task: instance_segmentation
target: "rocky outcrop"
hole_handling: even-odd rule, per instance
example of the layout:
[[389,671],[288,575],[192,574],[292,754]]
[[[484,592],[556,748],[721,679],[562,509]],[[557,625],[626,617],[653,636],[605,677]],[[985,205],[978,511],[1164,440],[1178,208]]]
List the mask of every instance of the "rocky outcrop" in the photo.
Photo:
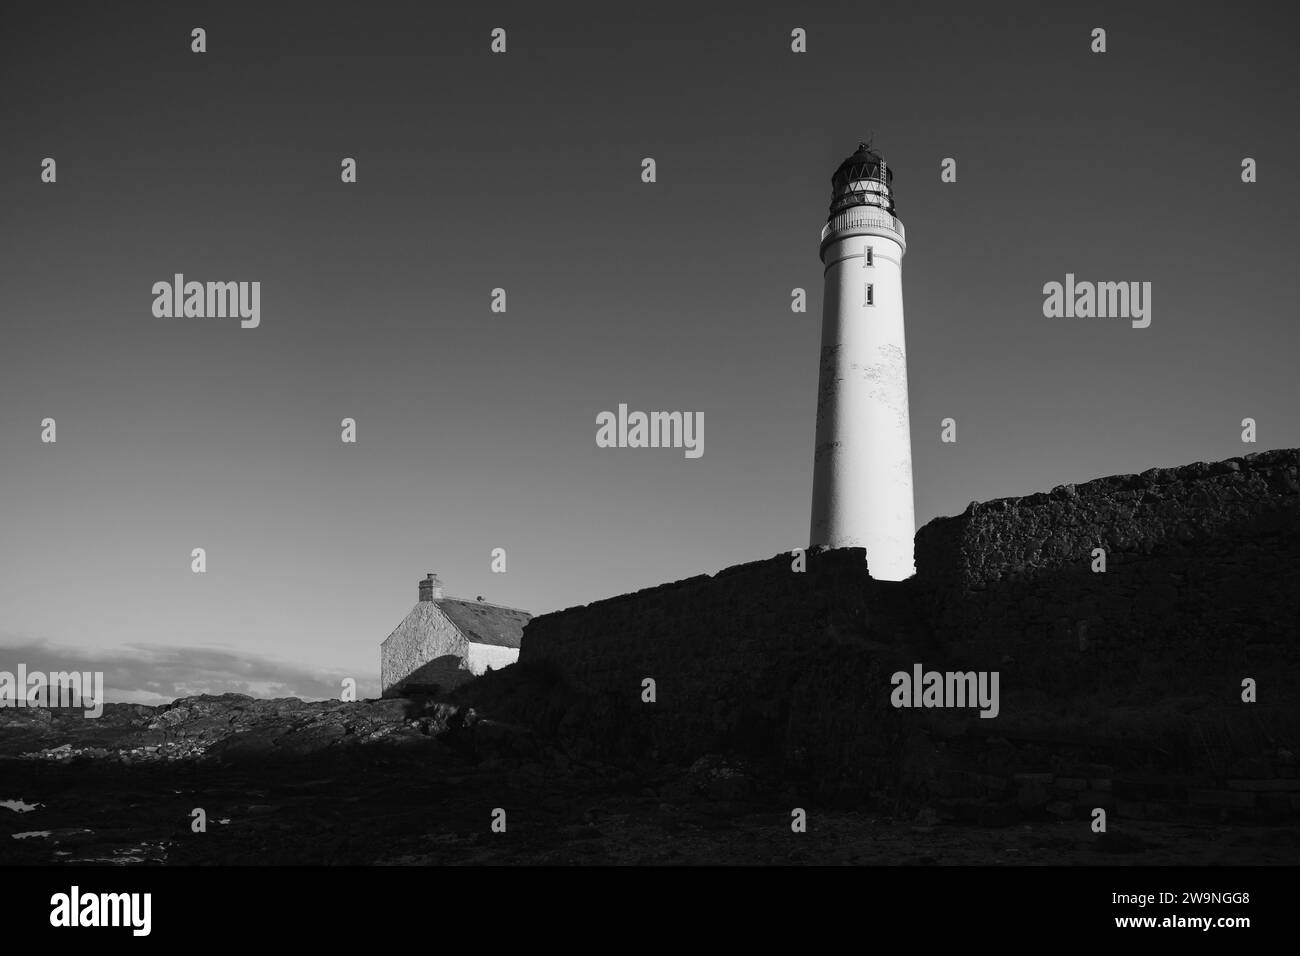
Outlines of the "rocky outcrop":
[[397,699],[354,703],[331,701],[305,702],[295,698],[257,699],[239,693],[182,698],[161,707],[127,704],[106,704],[101,718],[85,719],[79,710],[25,708],[0,710],[0,757],[33,761],[71,761],[81,758],[105,759],[127,764],[200,759],[217,762],[275,760],[310,755],[326,749],[379,742],[396,743],[421,742],[461,728],[466,717],[455,705]]

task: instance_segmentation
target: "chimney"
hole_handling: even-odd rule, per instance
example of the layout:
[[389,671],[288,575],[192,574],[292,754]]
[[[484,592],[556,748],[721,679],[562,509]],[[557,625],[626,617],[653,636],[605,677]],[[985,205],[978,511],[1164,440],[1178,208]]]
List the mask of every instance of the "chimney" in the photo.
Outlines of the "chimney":
[[443,591],[442,584],[435,573],[429,572],[426,577],[419,582],[419,601],[424,602],[439,600],[443,598]]

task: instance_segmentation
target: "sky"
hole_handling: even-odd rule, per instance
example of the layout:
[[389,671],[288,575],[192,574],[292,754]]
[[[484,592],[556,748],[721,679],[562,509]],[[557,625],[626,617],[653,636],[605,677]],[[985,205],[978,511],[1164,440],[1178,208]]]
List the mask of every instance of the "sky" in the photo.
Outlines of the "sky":
[[[822,296],[818,243],[835,166],[868,136],[889,162],[909,245],[903,267],[917,524],[961,511],[969,501],[1032,493],[1072,481],[1300,445],[1296,375],[1297,70],[1290,9],[1278,4],[801,3],[797,4],[134,3],[126,7],[51,2],[8,16],[0,47],[0,667],[105,669],[111,699],[153,702],[200,691],[329,696],[346,675],[377,695],[380,643],[417,601],[417,579],[436,570],[449,592],[542,613],[769,556],[807,544]],[[1066,277],[1152,283],[1152,325],[1138,330],[1122,319],[1045,318],[1042,286]],[[596,415],[619,407],[703,413],[705,452],[597,447]],[[260,281],[262,320],[154,317],[152,286],[178,273],[200,281]],[[1258,444],[1242,444],[1242,418],[1257,420]],[[357,182],[340,182],[342,158],[357,159]],[[190,52],[193,27],[207,30],[207,53]],[[506,29],[506,53],[489,52],[492,28]],[[356,444],[340,441],[342,418],[357,420]],[[1242,158],[1256,159],[1258,182],[1241,182]],[[957,420],[957,442],[939,441],[943,418]],[[791,312],[793,288],[807,289],[807,313]],[[807,53],[790,51],[793,28],[807,30]],[[57,160],[57,182],[41,182],[43,158]],[[57,442],[41,442],[43,418],[57,420]],[[507,290],[506,312],[490,311],[493,288]],[[1106,53],[1091,52],[1093,28],[1106,29]],[[956,159],[957,181],[941,182],[943,159]],[[206,549],[206,573],[190,570],[195,547]],[[492,572],[492,549],[506,550],[506,573]],[[643,158],[656,160],[656,182],[641,181]]]

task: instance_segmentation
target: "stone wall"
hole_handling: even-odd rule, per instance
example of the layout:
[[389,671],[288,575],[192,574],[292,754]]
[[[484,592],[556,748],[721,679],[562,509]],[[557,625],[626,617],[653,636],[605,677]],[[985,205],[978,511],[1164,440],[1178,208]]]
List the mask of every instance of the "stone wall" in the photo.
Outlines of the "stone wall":
[[381,689],[385,697],[401,694],[405,681],[424,669],[414,682],[424,685],[437,682],[433,675],[440,675],[443,682],[456,678],[457,684],[470,676],[468,672],[463,676],[455,675],[451,659],[461,662],[468,651],[469,644],[464,637],[438,609],[436,602],[420,601],[381,645]]
[[1177,468],[1154,468],[1137,475],[1121,475],[1053,488],[1051,492],[970,504],[960,516],[934,519],[916,533],[917,575],[933,585],[968,591],[1069,566],[1086,567],[1093,549],[1101,546],[1111,555],[1146,555],[1178,545],[1194,548],[1216,538],[1242,539],[1270,533],[1273,521],[1294,522],[1300,483],[1296,473],[1300,450],[1286,448],[1210,464],[1197,463]]
[[[1259,670],[1269,672],[1296,657],[1295,633],[1300,601],[1300,483],[1297,479],[1298,450],[1281,450],[1220,462],[1106,478],[1037,495],[970,505],[961,516],[933,520],[917,533],[917,575],[912,582],[934,638],[962,659],[1013,658],[1022,684],[1044,696],[1105,683],[1108,695],[1120,704],[1135,679],[1154,687],[1159,674],[1168,680],[1169,694],[1220,690]],[[1093,571],[1095,547],[1105,549],[1105,573]]]
[[[801,574],[787,554],[536,618],[525,628],[520,663],[545,670],[599,705],[603,720],[620,728],[622,747],[684,762],[714,750],[740,750],[772,758],[830,788],[878,789],[923,799],[1015,799],[1032,804],[1014,775],[1051,773],[1070,781],[1091,775],[1075,768],[1102,761],[1125,773],[1195,771],[1198,793],[1229,792],[1230,778],[1288,779],[1300,729],[1300,646],[1295,638],[1300,614],[1300,451],[1282,450],[1221,462],[1103,479],[1022,498],[974,504],[959,516],[934,520],[916,535],[917,575],[903,582],[878,582],[867,576],[863,551],[812,552]],[[890,707],[890,675],[917,663],[928,669],[999,671],[1000,716],[988,721],[971,711]],[[1258,703],[1241,703],[1241,679],[1258,681]],[[962,793],[971,779],[1005,782],[980,793]],[[641,701],[644,678],[656,681],[655,703]],[[1096,547],[1106,550],[1106,572],[1091,570]],[[1064,802],[1050,787],[1043,802]]]
[[[716,749],[768,749],[781,744],[793,699],[805,696],[810,705],[822,695],[806,683],[822,679],[829,687],[854,680],[849,675],[851,657],[866,670],[856,677],[868,686],[836,690],[841,699],[858,699],[881,679],[871,635],[891,634],[886,656],[894,658],[908,640],[911,610],[901,584],[874,581],[865,574],[865,553],[858,548],[809,554],[806,572],[792,572],[792,557],[784,555],[535,618],[525,627],[520,662],[553,670],[579,690],[600,697],[613,713],[625,713],[649,746],[684,759]],[[655,680],[655,704],[642,703],[644,679]]]

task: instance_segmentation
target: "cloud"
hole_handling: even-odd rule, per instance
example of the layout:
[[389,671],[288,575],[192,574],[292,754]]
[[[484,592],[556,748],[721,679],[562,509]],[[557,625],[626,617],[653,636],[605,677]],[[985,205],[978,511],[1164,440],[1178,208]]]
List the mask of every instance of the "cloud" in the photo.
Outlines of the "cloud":
[[0,644],[0,670],[15,671],[21,662],[30,671],[103,671],[106,701],[151,704],[167,703],[176,698],[200,694],[241,693],[256,697],[298,697],[304,700],[338,698],[344,677],[356,677],[358,698],[379,696],[379,681],[351,674],[313,669],[275,659],[219,647],[185,647],[170,645],[132,643],[109,649],[82,649],[59,645],[43,640],[22,640]]

